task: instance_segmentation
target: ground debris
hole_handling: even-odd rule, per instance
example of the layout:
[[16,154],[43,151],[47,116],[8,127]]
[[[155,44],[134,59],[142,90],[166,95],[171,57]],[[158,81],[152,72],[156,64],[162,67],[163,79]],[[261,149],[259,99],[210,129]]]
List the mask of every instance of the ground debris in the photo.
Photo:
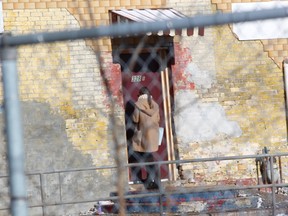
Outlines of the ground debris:
[[79,214],[79,216],[86,216],[99,215],[103,215],[106,213],[102,211],[102,207],[106,205],[111,205],[115,204],[111,201],[100,201],[98,202],[94,205],[95,206],[91,208],[87,211]]

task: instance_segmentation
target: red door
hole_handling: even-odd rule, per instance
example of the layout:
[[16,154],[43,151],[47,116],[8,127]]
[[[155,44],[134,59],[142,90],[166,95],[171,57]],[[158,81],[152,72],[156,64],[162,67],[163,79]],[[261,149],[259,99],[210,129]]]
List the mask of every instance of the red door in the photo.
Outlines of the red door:
[[[160,127],[165,128],[163,105],[162,89],[161,80],[161,76],[160,72],[122,72],[122,83],[123,95],[125,107],[126,131],[128,146],[132,137],[134,128],[133,123],[131,119],[131,115],[134,109],[133,102],[137,101],[139,89],[144,86],[148,87],[151,92],[153,99],[158,103],[160,110]],[[167,145],[165,137],[165,129],[163,137],[162,142],[157,152],[153,153],[154,159],[156,161],[168,161],[167,150]],[[165,179],[168,178],[168,165],[161,165],[160,170],[161,175],[161,179]],[[128,156],[129,154],[129,148],[128,150]],[[131,174],[130,179],[131,181]]]

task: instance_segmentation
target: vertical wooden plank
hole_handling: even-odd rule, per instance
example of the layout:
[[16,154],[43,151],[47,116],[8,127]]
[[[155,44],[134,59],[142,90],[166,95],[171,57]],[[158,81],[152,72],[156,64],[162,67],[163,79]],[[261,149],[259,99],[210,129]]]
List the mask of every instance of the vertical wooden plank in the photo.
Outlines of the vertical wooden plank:
[[[168,124],[168,128],[167,131],[166,131],[169,137],[169,149],[168,153],[171,154],[168,156],[170,160],[175,160],[174,143],[173,139],[172,126],[172,119],[171,106],[171,102],[170,98],[171,98],[170,92],[169,77],[169,70],[166,66],[165,71],[165,85],[166,89],[167,105],[167,116],[166,120]],[[169,167],[170,168],[169,170],[171,174],[171,180],[176,180],[176,164],[170,164]]]

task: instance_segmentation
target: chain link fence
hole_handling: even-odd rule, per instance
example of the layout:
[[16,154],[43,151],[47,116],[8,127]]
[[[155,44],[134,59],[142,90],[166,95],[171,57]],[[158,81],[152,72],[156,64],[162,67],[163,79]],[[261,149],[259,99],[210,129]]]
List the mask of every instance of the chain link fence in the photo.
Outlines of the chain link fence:
[[[0,123],[3,133],[1,140],[0,215],[95,215],[99,214],[134,215],[159,214],[182,215],[205,214],[222,215],[231,212],[242,212],[267,215],[287,214],[287,185],[285,181],[287,177],[286,128],[286,112],[283,71],[263,50],[260,40],[243,38],[252,27],[242,27],[246,22],[287,17],[287,7],[243,12],[235,6],[235,13],[220,13],[187,17],[171,9],[166,10],[152,21],[144,21],[153,15],[141,15],[139,22],[127,22],[129,16],[137,16],[124,10],[109,11],[113,25],[54,32],[7,35],[1,35],[2,95],[1,119]],[[154,149],[144,153],[133,146],[134,133],[137,128],[135,111],[146,120],[144,134],[154,126],[149,120],[154,114],[144,113],[136,106],[143,86],[150,91],[152,100],[158,106],[157,131],[153,137]],[[262,24],[255,31],[260,34],[269,24]],[[67,26],[77,26],[77,21],[68,19]],[[158,126],[163,129],[163,137],[159,140]],[[168,15],[173,12],[177,14],[175,19],[170,19]]]

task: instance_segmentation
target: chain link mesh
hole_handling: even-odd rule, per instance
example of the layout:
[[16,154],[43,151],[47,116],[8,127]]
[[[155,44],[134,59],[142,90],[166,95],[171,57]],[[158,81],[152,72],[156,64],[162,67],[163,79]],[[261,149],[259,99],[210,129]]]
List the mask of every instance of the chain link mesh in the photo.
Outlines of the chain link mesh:
[[[287,132],[286,128],[285,95],[283,88],[283,69],[273,55],[276,51],[269,50],[269,40],[240,40],[248,32],[237,32],[245,27],[234,26],[232,16],[228,25],[219,26],[216,19],[212,26],[193,28],[193,36],[180,35],[172,36],[156,32],[132,36],[91,39],[38,44],[18,47],[17,63],[19,78],[19,90],[23,120],[23,133],[25,148],[25,170],[27,178],[27,199],[30,215],[95,215],[99,214],[138,215],[157,215],[161,214],[182,215],[205,213],[223,214],[228,211],[241,211],[269,208],[275,213],[276,202],[280,210],[285,209],[286,195],[287,161],[285,152]],[[132,118],[141,87],[147,87],[150,91],[153,99],[159,106],[160,121],[159,126],[165,130],[157,152],[149,153],[135,153],[132,147],[132,141],[137,125]],[[0,123],[3,133],[1,141],[0,215],[8,215],[10,202],[8,163],[5,135],[4,109],[0,108]],[[258,189],[273,178],[277,180],[278,186]],[[261,34],[269,24],[263,24],[254,29],[256,34]],[[272,152],[260,152],[266,145],[272,148]],[[77,26],[76,20],[68,19],[68,25]],[[236,200],[240,197],[250,197],[248,202]],[[267,193],[258,194],[264,192],[272,192],[273,196],[266,197]],[[154,184],[146,181],[150,176]],[[157,22],[151,24],[151,28],[156,26]],[[269,157],[260,155],[270,153]],[[280,195],[275,197],[276,189]]]

